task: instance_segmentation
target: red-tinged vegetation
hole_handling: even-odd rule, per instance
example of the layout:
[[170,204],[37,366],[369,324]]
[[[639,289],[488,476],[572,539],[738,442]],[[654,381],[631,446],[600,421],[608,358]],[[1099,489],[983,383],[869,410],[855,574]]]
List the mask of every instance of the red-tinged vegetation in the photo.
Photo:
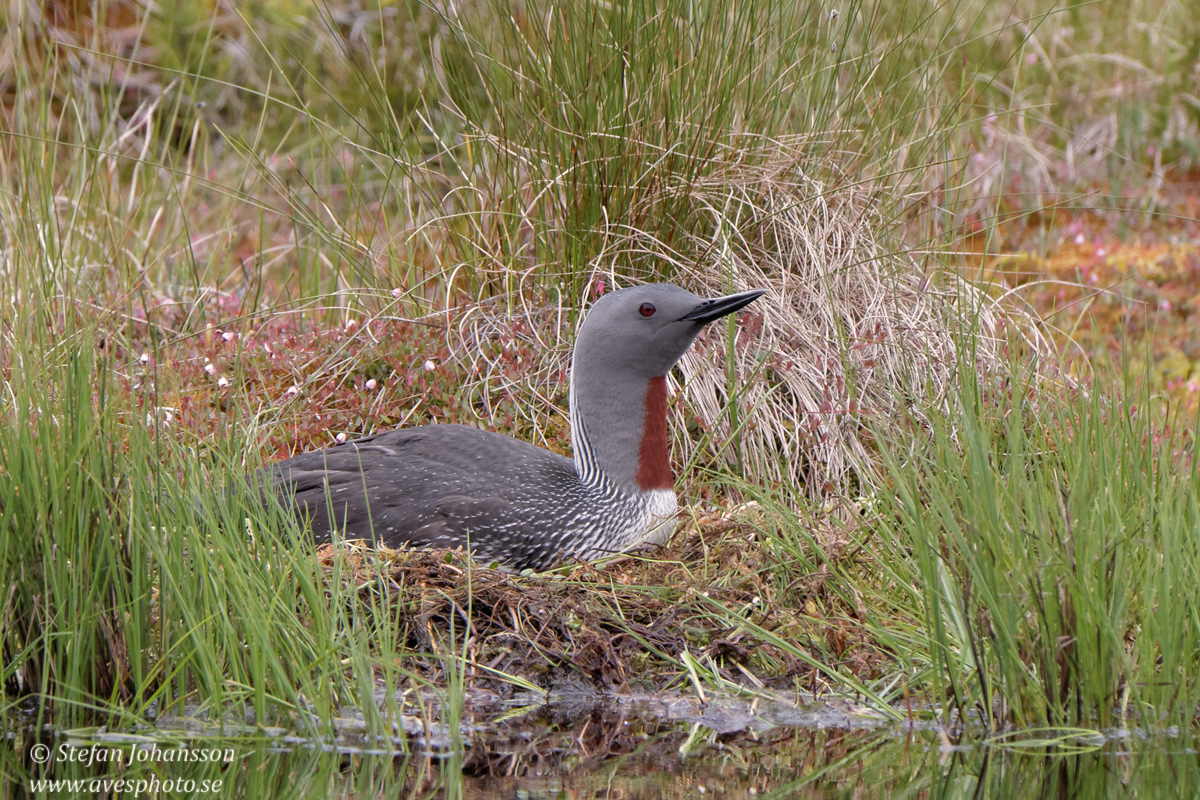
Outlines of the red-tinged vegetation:
[[[116,384],[149,425],[157,421],[158,433],[202,443],[223,437],[233,425],[262,434],[261,452],[264,459],[281,458],[395,427],[448,422],[485,425],[515,435],[527,434],[519,407],[529,401],[515,389],[515,380],[533,360],[518,325],[483,344],[499,368],[484,409],[477,398],[467,398],[464,387],[480,377],[464,354],[450,349],[454,320],[443,316],[428,324],[384,315],[335,325],[292,313],[249,324],[243,319],[215,321],[201,330],[153,347],[150,322],[135,319],[118,345],[114,337],[103,337],[101,346],[117,379]],[[569,453],[569,431],[563,426],[544,431],[552,448]],[[560,381],[565,405],[566,379]]]
[[993,240],[1003,255],[979,255],[981,267],[1000,284],[1011,288],[1052,326],[1051,330],[1073,374],[1089,387],[1122,392],[1127,378],[1135,391],[1148,380],[1156,423],[1191,431],[1200,411],[1200,203],[1193,192],[1194,182],[1185,182],[1159,189],[1157,214],[1141,216],[1111,212],[1065,212],[1034,215],[1019,223],[998,224]]

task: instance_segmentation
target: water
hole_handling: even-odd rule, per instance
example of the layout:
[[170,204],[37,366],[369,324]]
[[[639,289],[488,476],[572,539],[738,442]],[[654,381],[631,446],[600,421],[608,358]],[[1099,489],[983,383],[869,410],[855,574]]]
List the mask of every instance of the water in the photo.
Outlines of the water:
[[437,726],[410,719],[396,738],[369,739],[353,714],[337,722],[333,734],[313,739],[276,729],[236,726],[239,736],[219,736],[198,719],[166,719],[137,732],[110,733],[100,729],[35,733],[15,723],[0,745],[1,797],[272,797],[667,798],[860,798],[864,797],[1017,798],[1196,797],[1200,792],[1200,756],[1191,735],[1121,731],[1073,739],[1065,746],[1050,748],[1028,744],[1033,735],[1015,735],[1007,747],[957,741],[934,726],[896,723],[848,703],[795,705],[738,699],[655,695],[614,698],[559,697],[547,704],[510,707],[507,721],[465,722],[457,738]]

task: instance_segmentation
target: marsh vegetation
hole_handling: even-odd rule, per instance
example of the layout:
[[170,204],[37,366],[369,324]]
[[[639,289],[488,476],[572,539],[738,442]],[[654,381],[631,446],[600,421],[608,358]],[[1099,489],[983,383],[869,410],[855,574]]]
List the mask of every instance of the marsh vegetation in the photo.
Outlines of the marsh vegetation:
[[[798,702],[847,697],[888,721],[935,725],[944,738],[975,740],[1014,730],[1192,729],[1200,696],[1200,499],[1193,444],[1200,384],[1194,288],[1200,269],[1194,179],[1200,132],[1200,26],[1183,2],[1017,4],[872,2],[378,3],[108,3],[11,4],[0,12],[0,443],[0,675],[7,714],[31,707],[28,727],[135,729],[165,718],[242,719],[311,737],[336,736],[333,720],[355,708],[367,733],[408,749],[405,718],[447,731],[452,752],[469,752],[473,697],[528,697],[566,687]],[[392,426],[447,421],[481,425],[568,453],[565,367],[578,314],[599,291],[650,279],[718,293],[770,286],[753,311],[709,333],[672,376],[673,449],[687,523],[664,551],[515,577],[448,553],[378,553],[350,545],[315,550],[284,512],[245,500],[256,469],[268,460]]]

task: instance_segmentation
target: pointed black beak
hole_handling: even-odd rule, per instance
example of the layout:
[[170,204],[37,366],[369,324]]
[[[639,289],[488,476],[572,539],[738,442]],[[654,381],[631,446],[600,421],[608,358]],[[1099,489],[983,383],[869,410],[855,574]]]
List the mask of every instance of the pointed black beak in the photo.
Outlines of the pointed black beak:
[[702,301],[697,307],[680,319],[680,321],[691,321],[703,325],[741,309],[765,293],[764,288],[741,293]]

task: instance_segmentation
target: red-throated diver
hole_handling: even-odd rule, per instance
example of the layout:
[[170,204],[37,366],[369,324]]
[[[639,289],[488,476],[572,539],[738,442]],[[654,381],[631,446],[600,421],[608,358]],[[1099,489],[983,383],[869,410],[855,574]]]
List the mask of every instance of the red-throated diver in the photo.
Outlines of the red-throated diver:
[[742,308],[765,293],[757,290],[706,300],[671,284],[651,284],[622,289],[598,298],[579,329],[572,357],[569,400],[573,460],[504,435],[455,424],[438,424],[383,432],[323,450],[303,453],[268,468],[282,499],[307,518],[318,543],[328,542],[334,529],[347,538],[369,538],[387,546],[468,547],[480,560],[500,562],[515,569],[546,569],[570,557],[589,560],[620,553],[642,542],[664,543],[674,530],[677,504],[669,458],[666,376],[706,324]]

